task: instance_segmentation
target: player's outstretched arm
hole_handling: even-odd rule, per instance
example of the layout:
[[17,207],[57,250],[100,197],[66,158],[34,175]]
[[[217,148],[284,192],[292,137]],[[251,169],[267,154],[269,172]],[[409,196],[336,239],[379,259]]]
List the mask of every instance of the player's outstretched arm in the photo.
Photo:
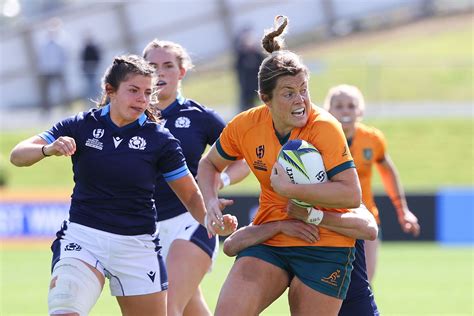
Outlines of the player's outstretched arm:
[[298,220],[286,220],[282,221],[269,222],[259,225],[251,225],[243,227],[236,231],[224,241],[223,252],[230,257],[235,256],[244,249],[251,246],[262,243],[279,233],[283,233],[291,236],[296,237],[308,242],[313,243],[319,239],[319,233],[317,226],[305,223]]
[[237,229],[237,219],[233,216],[227,214],[222,216],[221,210],[227,205],[231,204],[231,202],[221,200],[217,200],[219,213],[217,213],[210,210],[207,211],[205,205],[202,195],[192,175],[190,174],[170,182],[168,184],[178,197],[186,208],[198,222],[206,228],[210,234],[228,235]]
[[232,160],[227,160],[221,157],[214,144],[209,151],[202,157],[199,163],[197,177],[198,184],[205,202],[205,206],[209,213],[215,214],[218,219],[218,225],[223,225],[222,221],[221,204],[218,197],[218,192],[220,185],[220,177],[221,171],[231,164]]
[[19,167],[30,166],[36,163],[46,157],[54,155],[55,156],[70,156],[74,154],[76,150],[76,145],[73,138],[64,136],[56,139],[53,143],[49,144],[43,139],[38,136],[34,136],[17,144],[10,153],[10,160],[12,164]]
[[[319,226],[329,229],[343,235],[356,239],[371,240],[376,240],[378,233],[378,226],[374,217],[362,203],[361,206],[357,208],[351,209],[351,211],[346,213],[341,213],[325,211],[322,212],[322,218],[318,225]],[[298,206],[290,202],[289,203],[287,209],[289,216],[306,222],[309,221],[309,213],[307,209]]]
[[384,159],[376,164],[386,191],[392,202],[397,213],[398,220],[402,229],[406,233],[410,233],[415,237],[419,235],[420,231],[420,226],[417,217],[409,210],[402,184],[395,165],[388,154],[385,154]]

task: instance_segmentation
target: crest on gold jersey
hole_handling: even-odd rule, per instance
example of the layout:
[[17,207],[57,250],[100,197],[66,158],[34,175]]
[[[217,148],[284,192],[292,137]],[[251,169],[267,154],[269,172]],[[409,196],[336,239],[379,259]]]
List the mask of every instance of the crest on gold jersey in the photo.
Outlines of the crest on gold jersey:
[[373,156],[373,152],[371,148],[364,148],[363,151],[363,155],[366,160],[371,160]]
[[262,159],[264,157],[265,149],[264,145],[259,145],[261,146],[256,147],[256,154],[257,158]]

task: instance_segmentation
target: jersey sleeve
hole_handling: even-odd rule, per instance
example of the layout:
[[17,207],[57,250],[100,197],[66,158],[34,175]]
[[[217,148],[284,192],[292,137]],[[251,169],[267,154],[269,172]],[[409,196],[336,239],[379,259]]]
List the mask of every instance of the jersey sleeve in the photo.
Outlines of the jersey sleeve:
[[160,151],[161,154],[158,161],[158,169],[162,174],[166,182],[173,181],[185,176],[190,173],[189,169],[188,169],[182,149],[178,140],[176,139],[168,132],[168,140],[163,145]]
[[321,121],[322,127],[318,133],[314,133],[316,136],[312,143],[320,152],[323,158],[323,160],[327,173],[329,179],[341,172],[349,168],[355,168],[352,156],[348,147],[346,139],[342,130],[342,128],[338,122],[334,120]]
[[380,130],[376,129],[374,129],[374,135],[373,133],[374,139],[374,161],[379,162],[383,161],[385,156],[387,147],[386,140],[383,134]]
[[49,144],[53,143],[57,139],[62,136],[67,136],[75,139],[75,131],[78,127],[79,123],[83,118],[83,113],[79,113],[78,115],[67,118],[57,123],[50,129],[44,132],[39,134],[38,136],[45,140]]
[[206,143],[210,145],[214,144],[217,140],[219,137],[225,126],[225,122],[215,111],[211,109],[207,109],[206,114],[207,112],[207,117],[208,117],[206,126],[207,130],[207,136]]
[[237,160],[243,158],[242,154],[241,145],[239,135],[240,127],[242,123],[241,120],[241,116],[237,116],[227,124],[216,143],[216,147],[220,155],[224,158],[228,160]]

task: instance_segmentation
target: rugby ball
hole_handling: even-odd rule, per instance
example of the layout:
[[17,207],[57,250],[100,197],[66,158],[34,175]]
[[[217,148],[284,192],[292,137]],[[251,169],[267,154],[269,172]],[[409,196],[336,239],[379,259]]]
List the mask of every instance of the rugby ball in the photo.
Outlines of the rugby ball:
[[[288,175],[292,183],[299,184],[305,184],[322,183],[327,181],[327,176],[326,171],[322,157],[319,151],[311,144],[304,140],[298,139],[290,140],[282,146],[277,159]],[[300,207],[310,207],[313,206],[305,202],[294,199],[291,200]]]

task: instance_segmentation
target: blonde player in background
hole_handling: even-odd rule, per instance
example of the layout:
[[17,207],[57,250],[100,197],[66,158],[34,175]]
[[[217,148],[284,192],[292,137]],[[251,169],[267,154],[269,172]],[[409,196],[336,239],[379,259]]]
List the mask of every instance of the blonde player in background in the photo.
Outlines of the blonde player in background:
[[[365,109],[365,102],[361,91],[355,86],[344,84],[330,89],[325,99],[324,107],[340,121],[355,163],[361,186],[363,202],[373,214],[380,226],[380,219],[378,210],[375,204],[371,184],[373,166],[375,165],[382,179],[385,189],[395,208],[401,228],[405,233],[409,233],[416,237],[421,232],[417,217],[409,210],[402,185],[400,181],[396,167],[387,152],[385,139],[383,133],[375,128],[360,123]],[[380,239],[372,241],[366,241],[365,246],[368,276],[371,283],[375,273]]]

